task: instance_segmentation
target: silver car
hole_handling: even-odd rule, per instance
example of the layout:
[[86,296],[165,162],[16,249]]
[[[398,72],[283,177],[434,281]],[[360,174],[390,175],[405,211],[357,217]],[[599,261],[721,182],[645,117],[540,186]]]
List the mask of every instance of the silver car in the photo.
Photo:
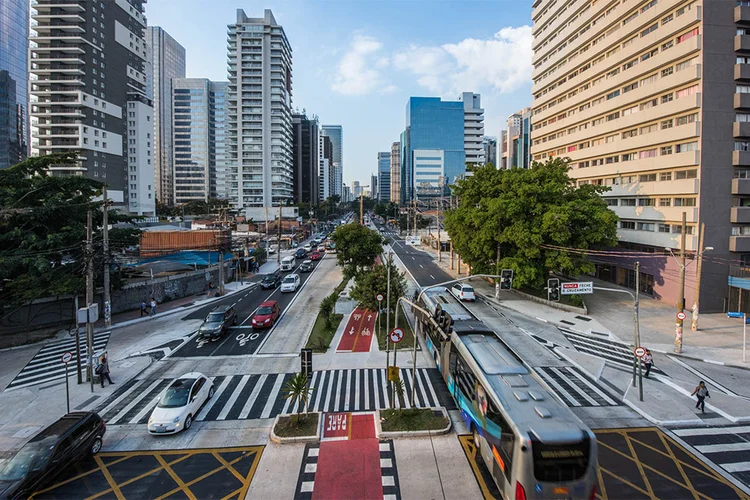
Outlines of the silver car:
[[295,292],[300,287],[301,281],[299,274],[293,273],[286,276],[283,280],[280,289],[282,293],[287,292]]

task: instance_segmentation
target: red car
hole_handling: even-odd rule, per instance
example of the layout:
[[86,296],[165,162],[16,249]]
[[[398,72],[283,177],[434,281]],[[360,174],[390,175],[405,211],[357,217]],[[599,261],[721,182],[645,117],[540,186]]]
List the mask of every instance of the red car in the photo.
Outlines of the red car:
[[280,307],[277,301],[266,301],[261,304],[252,319],[251,323],[253,328],[269,328],[273,326],[280,316]]
[[316,250],[317,251],[313,251],[309,256],[310,260],[316,261],[321,260],[322,256],[322,254]]

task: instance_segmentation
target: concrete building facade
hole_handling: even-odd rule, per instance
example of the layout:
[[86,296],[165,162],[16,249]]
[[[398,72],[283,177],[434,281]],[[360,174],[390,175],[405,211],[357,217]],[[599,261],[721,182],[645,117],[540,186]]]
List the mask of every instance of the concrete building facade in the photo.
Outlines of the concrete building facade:
[[401,147],[400,142],[395,142],[391,144],[390,163],[390,201],[396,204],[401,204],[401,163],[400,159]]
[[484,111],[481,107],[481,95],[469,92],[463,92],[457,99],[464,104],[464,142],[465,160],[468,165],[483,165],[485,162],[485,157],[483,145],[484,127]]
[[127,107],[128,121],[128,196],[127,203],[129,212],[138,215],[156,215],[156,198],[154,186],[153,137],[154,130],[153,125],[155,112],[151,99],[139,93],[131,93],[128,97]]

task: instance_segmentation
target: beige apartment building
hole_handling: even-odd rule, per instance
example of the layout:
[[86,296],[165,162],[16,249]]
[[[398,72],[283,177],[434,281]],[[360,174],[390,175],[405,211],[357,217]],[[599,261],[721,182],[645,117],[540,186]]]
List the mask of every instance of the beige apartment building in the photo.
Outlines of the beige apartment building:
[[401,171],[400,150],[401,142],[393,142],[391,146],[390,161],[390,200],[392,203],[399,204],[401,203]]
[[706,226],[704,247],[714,247],[705,253],[701,281],[700,302],[702,311],[750,310],[750,279],[745,279],[745,263],[750,270],[750,6],[750,2],[727,0],[537,0],[533,5],[533,125],[531,155],[538,162],[553,157],[570,157],[571,175],[579,184],[596,184],[611,188],[603,197],[620,218],[618,232],[619,244],[608,256],[596,257],[597,277],[635,288],[635,260],[641,263],[640,290],[671,303],[677,301],[680,264],[670,253],[679,254],[682,213],[687,213],[686,248],[688,252],[685,292],[687,308],[692,306],[697,282],[695,256],[698,251],[700,223]]

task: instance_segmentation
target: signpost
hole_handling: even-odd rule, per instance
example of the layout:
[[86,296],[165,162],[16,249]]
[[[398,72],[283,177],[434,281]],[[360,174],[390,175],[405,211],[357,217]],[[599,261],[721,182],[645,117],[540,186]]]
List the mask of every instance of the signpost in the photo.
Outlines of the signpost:
[[678,320],[682,320],[681,321],[686,319],[686,314],[683,312],[678,312],[676,316]]
[[403,338],[404,334],[403,330],[400,328],[394,328],[389,334],[390,339],[394,344],[398,344]]
[[593,294],[593,282],[572,282],[568,283],[561,283],[561,294],[564,295],[589,294]]
[[743,363],[746,362],[746,332],[747,318],[746,313],[742,312],[728,312],[726,317],[733,318],[743,318]]
[[73,356],[72,352],[67,352],[62,355],[62,361],[65,366],[65,375],[66,397],[66,401],[67,413],[70,413],[69,385],[68,376],[68,363],[72,360]]
[[381,305],[384,298],[384,297],[381,293],[377,293],[376,299],[378,302],[378,314],[377,318],[378,322],[378,334],[380,333],[381,329],[381,319],[382,305]]
[[642,358],[645,354],[646,352],[645,348],[638,346],[634,351],[635,355],[639,358]]

